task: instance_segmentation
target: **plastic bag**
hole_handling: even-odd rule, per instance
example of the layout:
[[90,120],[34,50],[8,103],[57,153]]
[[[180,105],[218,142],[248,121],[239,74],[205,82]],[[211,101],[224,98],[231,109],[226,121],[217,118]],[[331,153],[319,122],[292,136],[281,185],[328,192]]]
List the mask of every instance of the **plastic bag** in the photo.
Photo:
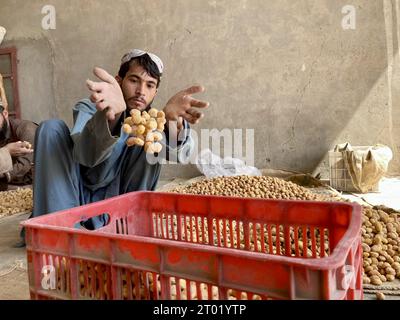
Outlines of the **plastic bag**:
[[222,158],[217,155],[212,153],[210,149],[206,149],[201,151],[197,158],[196,165],[199,171],[208,178],[218,177],[225,176],[237,176],[241,175],[258,176],[262,175],[260,171],[256,168],[251,166],[247,166],[242,160],[236,158],[228,157]]

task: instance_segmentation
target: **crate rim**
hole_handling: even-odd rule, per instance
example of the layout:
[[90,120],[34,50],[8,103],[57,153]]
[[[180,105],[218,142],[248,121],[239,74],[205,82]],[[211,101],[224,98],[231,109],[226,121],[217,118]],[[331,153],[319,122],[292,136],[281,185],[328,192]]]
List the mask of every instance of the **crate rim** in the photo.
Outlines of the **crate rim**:
[[[210,252],[224,254],[231,256],[239,256],[243,258],[261,261],[267,261],[276,262],[305,267],[317,270],[328,270],[340,267],[345,263],[346,257],[351,248],[351,244],[355,241],[356,237],[362,235],[357,233],[358,229],[357,225],[361,226],[361,205],[354,203],[332,201],[327,203],[343,206],[349,206],[353,207],[353,213],[348,228],[336,246],[332,253],[328,257],[318,258],[290,257],[283,255],[277,255],[216,246],[212,246],[207,244],[202,244],[165,239],[133,235],[115,234],[99,232],[95,232],[81,229],[74,229],[70,227],[47,225],[39,222],[49,217],[47,215],[41,216],[23,221],[21,225],[30,229],[43,230],[61,231],[73,236],[78,234],[95,237],[105,238],[111,241],[115,240],[134,241],[152,244],[156,244],[162,247],[178,247],[182,249],[195,249],[204,252]],[[229,197],[243,200],[277,202],[317,204],[328,202],[324,201],[284,200],[251,198]],[[175,193],[144,191],[138,191],[106,199],[109,200],[115,198],[125,198],[134,193],[139,194],[151,194],[170,195]],[[209,196],[186,194],[175,194],[175,196],[218,198],[229,198],[222,196]],[[53,217],[64,214],[78,207],[76,207],[52,213]],[[28,242],[26,249],[32,252],[44,252],[33,248]],[[98,206],[100,201],[81,206],[86,208]],[[340,250],[346,249],[345,254],[340,257],[337,255]],[[69,256],[73,259],[73,254]]]

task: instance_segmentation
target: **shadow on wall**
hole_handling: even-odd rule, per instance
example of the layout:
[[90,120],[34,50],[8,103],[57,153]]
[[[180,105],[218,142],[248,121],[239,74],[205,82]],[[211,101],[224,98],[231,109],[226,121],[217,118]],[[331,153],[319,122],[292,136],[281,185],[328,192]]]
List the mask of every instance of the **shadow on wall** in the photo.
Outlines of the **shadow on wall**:
[[[393,66],[393,56],[398,60],[398,46],[393,46],[397,41],[396,11],[391,10],[391,2],[384,0],[356,6],[359,18],[356,30],[342,30],[338,18],[324,20],[315,16],[310,16],[308,22],[300,21],[298,15],[282,16],[270,9],[275,6],[269,2],[260,5],[253,19],[259,23],[262,13],[269,12],[284,21],[274,30],[274,17],[264,18],[272,25],[265,37],[277,46],[261,45],[253,50],[246,47],[246,58],[233,54],[226,55],[225,63],[235,65],[240,60],[242,73],[236,75],[234,69],[225,80],[229,84],[221,95],[220,84],[225,81],[220,79],[207,91],[216,108],[230,107],[224,113],[223,119],[213,112],[214,118],[206,122],[210,128],[255,128],[255,163],[258,168],[265,167],[303,172],[324,171],[328,170],[327,153],[335,144],[348,141],[355,145],[373,145],[377,143],[385,144],[392,148],[395,157],[389,168],[394,173],[400,173],[399,156],[400,135],[395,132],[400,116],[393,107],[395,101],[389,100],[394,86],[390,73]],[[189,177],[199,174],[194,166],[177,171],[176,165],[163,167],[163,177],[182,175]],[[325,1],[329,12],[340,12],[341,2]],[[256,89],[244,87],[247,82],[257,84]],[[241,32],[237,26],[236,38],[241,39]],[[304,17],[310,8],[300,9]],[[285,28],[290,35],[281,32]]]
[[[347,112],[348,121],[343,123],[342,129],[336,136],[334,140],[325,137],[325,140],[330,143],[325,150],[325,153],[321,155],[318,166],[314,169],[314,173],[321,173],[325,176],[329,177],[329,166],[327,152],[339,143],[350,142],[354,145],[358,145],[363,146],[367,145],[384,144],[392,149],[394,156],[389,166],[388,176],[396,176],[400,174],[400,111],[396,107],[400,102],[400,43],[398,37],[400,29],[399,21],[399,0],[395,0],[395,2],[383,0],[381,10],[376,12],[383,17],[382,18],[385,30],[382,33],[382,38],[386,40],[382,47],[386,52],[386,59],[382,59],[385,63],[385,69],[379,73],[376,69],[376,79],[364,96],[360,94],[360,99],[357,107],[354,113]],[[396,4],[397,10],[393,5]]]

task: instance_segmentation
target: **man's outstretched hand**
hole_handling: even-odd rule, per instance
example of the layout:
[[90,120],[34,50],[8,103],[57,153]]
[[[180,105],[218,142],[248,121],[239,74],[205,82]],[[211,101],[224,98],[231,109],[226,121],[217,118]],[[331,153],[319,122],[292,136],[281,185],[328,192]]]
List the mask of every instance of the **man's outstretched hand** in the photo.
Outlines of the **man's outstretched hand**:
[[94,75],[102,81],[100,82],[96,82],[89,80],[86,81],[88,87],[91,92],[90,100],[94,103],[96,103],[97,110],[101,111],[106,110],[106,115],[108,120],[112,122],[123,112],[126,110],[126,105],[122,91],[120,86],[116,79],[106,71],[103,68],[95,67],[93,71]]
[[204,91],[204,87],[200,86],[193,86],[175,94],[167,103],[164,109],[167,121],[178,121],[178,129],[181,129],[182,123],[182,118],[192,124],[197,124],[204,115],[203,113],[198,110],[199,109],[207,108],[209,105],[209,103],[204,101],[198,100],[192,97],[193,94],[200,93]]

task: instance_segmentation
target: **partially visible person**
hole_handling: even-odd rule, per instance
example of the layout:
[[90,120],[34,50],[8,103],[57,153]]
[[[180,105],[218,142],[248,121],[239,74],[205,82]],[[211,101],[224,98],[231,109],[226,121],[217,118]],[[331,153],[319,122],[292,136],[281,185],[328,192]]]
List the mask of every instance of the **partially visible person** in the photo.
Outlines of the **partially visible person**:
[[31,121],[8,118],[8,106],[4,88],[2,75],[0,75],[0,134],[0,191],[7,190],[9,185],[28,185],[33,183],[33,150],[35,133],[38,125]]
[[8,103],[5,91],[3,79],[1,72],[0,75],[0,107],[1,105],[4,109],[8,110]]

